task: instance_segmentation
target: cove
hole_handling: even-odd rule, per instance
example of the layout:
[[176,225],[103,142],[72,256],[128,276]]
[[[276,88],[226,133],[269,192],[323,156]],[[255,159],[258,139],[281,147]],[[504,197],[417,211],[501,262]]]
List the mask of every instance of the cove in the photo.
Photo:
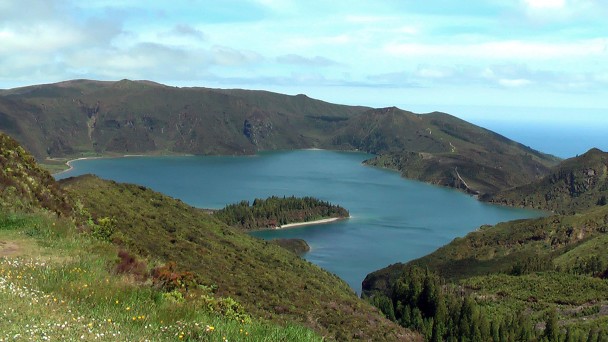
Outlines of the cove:
[[302,257],[343,278],[358,293],[361,289],[361,282],[368,273],[397,262],[405,262],[425,255],[459,236],[463,236],[484,224],[493,224],[504,221],[543,216],[542,212],[486,204],[458,191],[405,179],[396,172],[362,165],[362,161],[372,156],[364,153],[317,150],[298,150],[294,151],[266,152],[251,156],[132,157],[82,160],[73,161],[71,170],[55,175],[57,179],[91,173],[106,179],[143,185],[183,201],[195,207],[219,209],[230,203],[272,196],[312,196],[346,207],[352,215],[350,219],[327,224],[280,230],[253,232],[254,236],[265,239],[280,238],[303,238],[311,247],[311,251]]

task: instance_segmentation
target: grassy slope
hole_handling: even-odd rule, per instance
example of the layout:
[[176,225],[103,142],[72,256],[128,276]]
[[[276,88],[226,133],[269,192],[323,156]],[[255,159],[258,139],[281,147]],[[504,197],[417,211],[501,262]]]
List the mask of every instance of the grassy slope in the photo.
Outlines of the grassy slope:
[[[0,133],[0,152],[8,157],[0,160],[3,170],[20,170],[0,173],[0,192],[3,205],[0,209],[0,320],[0,341],[18,335],[36,339],[47,337],[59,339],[97,338],[115,341],[118,335],[128,340],[174,340],[179,337],[218,341],[223,339],[259,341],[320,340],[319,334],[342,340],[357,338],[380,340],[393,340],[416,336],[387,321],[372,307],[358,299],[343,281],[277,246],[255,239],[228,227],[199,210],[162,195],[140,187],[102,181],[91,176],[68,181],[70,189],[90,187],[89,198],[73,199],[11,139]],[[219,288],[217,292],[197,288],[182,295],[164,290],[134,276],[116,274],[119,248],[141,253],[139,259],[150,269],[169,260],[176,260],[183,269],[196,271],[197,283]],[[237,298],[249,310],[236,316],[232,310],[243,306],[225,296]],[[73,212],[64,213],[66,203],[73,205]],[[315,328],[317,333],[302,327],[302,323]],[[5,206],[17,198],[20,205]],[[82,206],[91,200],[96,206]],[[214,326],[214,332],[208,331],[207,326]],[[248,313],[255,317],[249,322]],[[148,274],[146,270],[134,274]]]
[[27,211],[35,207],[41,207],[59,214],[63,216],[69,216],[72,212],[72,201],[57,186],[53,178],[45,171],[37,167],[36,163],[33,157],[22,148],[15,140],[4,134],[0,133],[0,164],[2,167],[0,171],[0,208],[7,210],[14,210]]
[[458,188],[474,193],[486,193],[526,183],[546,173],[548,166],[556,164],[556,159],[539,153],[491,132],[442,113],[417,115],[394,108],[372,109],[361,107],[336,105],[312,99],[304,95],[288,96],[264,91],[224,90],[201,88],[178,88],[142,81],[101,82],[80,80],[0,91],[0,130],[10,133],[27,146],[38,158],[86,156],[94,153],[106,155],[131,153],[250,154],[261,150],[292,149],[316,147],[330,149],[361,150],[381,155],[369,164],[399,169],[406,177]]
[[100,180],[92,176],[65,180],[62,184],[67,190],[82,201],[86,209],[95,215],[114,218],[116,229],[113,238],[141,254],[167,261],[175,261],[181,269],[194,271],[204,284],[214,284],[218,286],[218,294],[235,298],[253,315],[281,323],[296,322],[307,325],[323,335],[341,340],[355,338],[379,340],[390,340],[411,335],[385,319],[368,304],[358,299],[354,292],[339,278],[317,267],[274,244],[256,239],[222,223],[208,214],[163,195],[142,187]]
[[[34,159],[10,137],[0,134],[0,264],[0,341],[21,339],[34,340],[56,339],[61,340],[147,340],[199,339],[217,341],[227,338],[231,340],[321,340],[320,336],[301,326],[282,327],[258,320],[251,321],[246,314],[228,316],[232,311],[220,311],[218,305],[233,303],[230,308],[238,310],[238,303],[203,291],[187,291],[184,300],[176,293],[167,294],[163,288],[152,287],[150,281],[115,272],[118,259],[118,247],[84,232],[94,229],[92,225],[82,221],[83,217],[72,209],[82,212],[82,208],[56,184],[52,177],[35,163]],[[148,259],[148,267],[152,267],[155,259]]]
[[117,247],[76,231],[71,221],[58,219],[55,215],[37,212],[25,215],[0,213],[0,308],[0,340],[100,340],[104,341],[135,340],[173,341],[182,339],[214,341],[234,340],[243,341],[285,341],[289,340],[322,341],[321,337],[301,326],[282,327],[274,324],[256,320],[245,322],[223,316],[207,309],[205,305],[192,300],[180,302],[145,283],[136,282],[132,277],[117,274],[111,271],[116,262]]
[[425,257],[403,264],[396,264],[369,274],[364,282],[364,292],[369,295],[376,291],[386,292],[403,273],[409,265],[418,265],[437,272],[449,281],[459,284],[476,296],[478,301],[498,313],[516,312],[523,309],[537,321],[541,321],[546,310],[553,305],[557,305],[562,324],[587,328],[608,323],[608,299],[606,295],[607,281],[596,277],[608,275],[608,254],[604,251],[608,238],[608,205],[598,205],[597,198],[608,194],[605,184],[606,154],[593,149],[585,155],[565,161],[556,168],[554,173],[537,182],[505,193],[520,198],[543,199],[541,208],[550,208],[560,212],[579,212],[575,214],[561,214],[542,218],[501,223],[494,226],[484,226],[462,238],[458,238]]

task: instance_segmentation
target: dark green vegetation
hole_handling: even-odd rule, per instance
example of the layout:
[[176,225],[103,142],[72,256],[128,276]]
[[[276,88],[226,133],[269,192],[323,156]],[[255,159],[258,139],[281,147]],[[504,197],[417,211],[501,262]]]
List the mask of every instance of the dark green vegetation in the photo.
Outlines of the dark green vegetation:
[[[14,141],[0,133],[3,169],[10,165],[17,170],[27,170],[29,176],[22,180],[20,173],[7,175],[2,183],[1,194],[8,193],[22,202],[18,207],[2,207],[0,215],[0,300],[4,311],[0,312],[0,330],[2,339],[31,333],[41,339],[45,336],[61,340],[75,340],[84,334],[88,340],[102,333],[109,339],[139,340],[143,339],[168,340],[183,339],[220,341],[224,335],[230,340],[271,341],[335,339],[394,340],[418,337],[384,318],[374,307],[359,299],[343,281],[276,245],[253,238],[223,223],[203,211],[143,187],[104,181],[92,176],[68,179],[60,186],[24,152],[4,153],[17,147]],[[48,198],[44,207],[38,198],[52,191],[55,195]],[[22,257],[40,261],[27,262]],[[62,210],[69,204],[71,210]]]
[[339,206],[311,197],[297,198],[293,196],[280,198],[280,197],[273,196],[266,199],[255,199],[251,205],[247,200],[236,204],[229,205],[222,209],[215,212],[214,216],[226,224],[246,230],[267,229],[272,229],[279,228],[283,225],[293,223],[306,222],[330,218],[346,218],[350,216],[347,210]]
[[602,304],[608,297],[608,283],[600,279],[583,279],[584,277],[553,272],[515,276],[499,275],[471,278],[459,284],[450,283],[428,270],[413,266],[407,268],[388,291],[374,294],[370,300],[390,318],[404,326],[419,330],[428,341],[602,341],[608,338],[608,321],[605,317],[608,306]]
[[305,240],[301,239],[275,239],[270,241],[276,244],[299,255],[303,254],[310,251],[310,247]]
[[[391,318],[391,308],[396,319],[404,326],[414,328],[424,333],[428,340],[433,339],[433,329],[442,329],[461,320],[438,313],[442,310],[429,309],[428,292],[434,293],[433,298],[444,298],[449,312],[466,301],[474,307],[473,312],[482,312],[474,323],[467,323],[469,331],[477,334],[476,329],[484,336],[487,326],[501,327],[505,325],[504,332],[512,331],[507,340],[522,340],[518,337],[524,330],[531,340],[582,340],[603,341],[608,339],[608,255],[608,206],[601,201],[608,193],[606,185],[606,168],[608,164],[608,154],[594,149],[579,157],[567,160],[554,168],[553,172],[537,182],[501,193],[489,199],[507,204],[527,204],[561,213],[543,218],[500,223],[495,226],[484,226],[462,238],[458,238],[431,254],[405,264],[396,264],[368,275],[363,283],[364,295],[370,297]],[[442,306],[441,300],[429,307]]]
[[583,212],[591,208],[607,204],[608,182],[608,153],[593,149],[578,157],[565,160],[552,170],[550,174],[538,182],[534,182],[494,194],[483,199],[491,202],[509,205],[535,208],[549,210],[564,214],[570,214]]
[[39,160],[54,158],[141,153],[150,154],[251,154],[261,150],[312,148],[367,151],[379,155],[368,164],[398,169],[406,177],[457,188],[473,193],[486,193],[528,183],[544,175],[557,160],[496,134],[446,114],[436,113],[420,115],[394,108],[375,109],[331,104],[309,98],[304,95],[290,96],[261,91],[227,90],[200,88],[178,88],[142,81],[104,82],[80,80],[0,91],[0,130],[10,134],[32,151]]
[[34,158],[21,147],[16,141],[4,134],[0,134],[0,164],[2,168],[0,172],[0,208],[7,210],[12,210],[27,211],[34,207],[41,207],[64,216],[70,215],[72,204],[69,198],[59,189],[54,180],[47,172],[36,166]]

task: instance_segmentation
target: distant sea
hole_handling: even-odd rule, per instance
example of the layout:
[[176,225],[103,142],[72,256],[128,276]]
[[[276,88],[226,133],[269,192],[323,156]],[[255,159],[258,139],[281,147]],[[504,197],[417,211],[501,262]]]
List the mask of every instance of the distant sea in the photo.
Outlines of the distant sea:
[[[595,147],[603,151],[608,152],[608,128],[606,123],[599,123],[596,127],[590,124],[569,126],[564,124],[547,124],[533,123],[523,124],[500,122],[480,122],[475,124],[477,124],[525,145],[542,152],[554,155],[561,158],[570,158],[582,154]],[[606,118],[608,122],[608,115]]]
[[566,159],[582,154],[595,147],[608,153],[608,109],[551,108],[508,107],[460,106],[449,106],[445,108],[430,106],[415,107],[411,110],[422,113],[438,110],[443,111],[479,126],[486,128],[534,149]]

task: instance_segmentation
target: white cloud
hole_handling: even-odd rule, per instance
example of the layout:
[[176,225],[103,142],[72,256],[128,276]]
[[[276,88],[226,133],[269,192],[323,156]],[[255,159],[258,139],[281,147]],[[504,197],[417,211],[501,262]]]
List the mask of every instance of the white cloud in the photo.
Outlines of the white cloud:
[[86,36],[80,32],[72,30],[71,27],[53,23],[45,25],[36,25],[25,27],[14,27],[0,31],[0,37],[2,42],[0,45],[0,53],[48,53],[82,44],[86,42]]
[[524,79],[501,79],[497,81],[500,85],[508,87],[519,87],[531,84],[532,83],[530,80]]
[[325,67],[334,65],[338,64],[337,62],[327,58],[319,56],[317,56],[310,58],[305,57],[295,54],[290,54],[286,55],[279,56],[276,60],[280,63],[291,64],[309,66],[318,66]]
[[162,35],[168,36],[189,37],[194,38],[200,40],[205,40],[206,38],[204,33],[200,30],[189,25],[185,24],[177,24],[170,30]]
[[240,66],[249,64],[257,62],[262,60],[264,58],[256,52],[245,50],[239,50],[228,47],[222,46],[214,46],[212,49],[212,54],[215,64],[225,66]]
[[565,7],[566,5],[566,1],[564,0],[524,0],[524,2],[529,8],[534,9],[561,9]]
[[445,44],[405,43],[389,44],[384,47],[385,52],[394,56],[407,58],[408,57],[443,56],[446,60],[452,57],[467,58],[480,58],[496,60],[538,60],[559,59],[605,55],[608,38],[598,38],[571,42],[557,43],[536,42],[516,40],[484,42],[479,43]]

